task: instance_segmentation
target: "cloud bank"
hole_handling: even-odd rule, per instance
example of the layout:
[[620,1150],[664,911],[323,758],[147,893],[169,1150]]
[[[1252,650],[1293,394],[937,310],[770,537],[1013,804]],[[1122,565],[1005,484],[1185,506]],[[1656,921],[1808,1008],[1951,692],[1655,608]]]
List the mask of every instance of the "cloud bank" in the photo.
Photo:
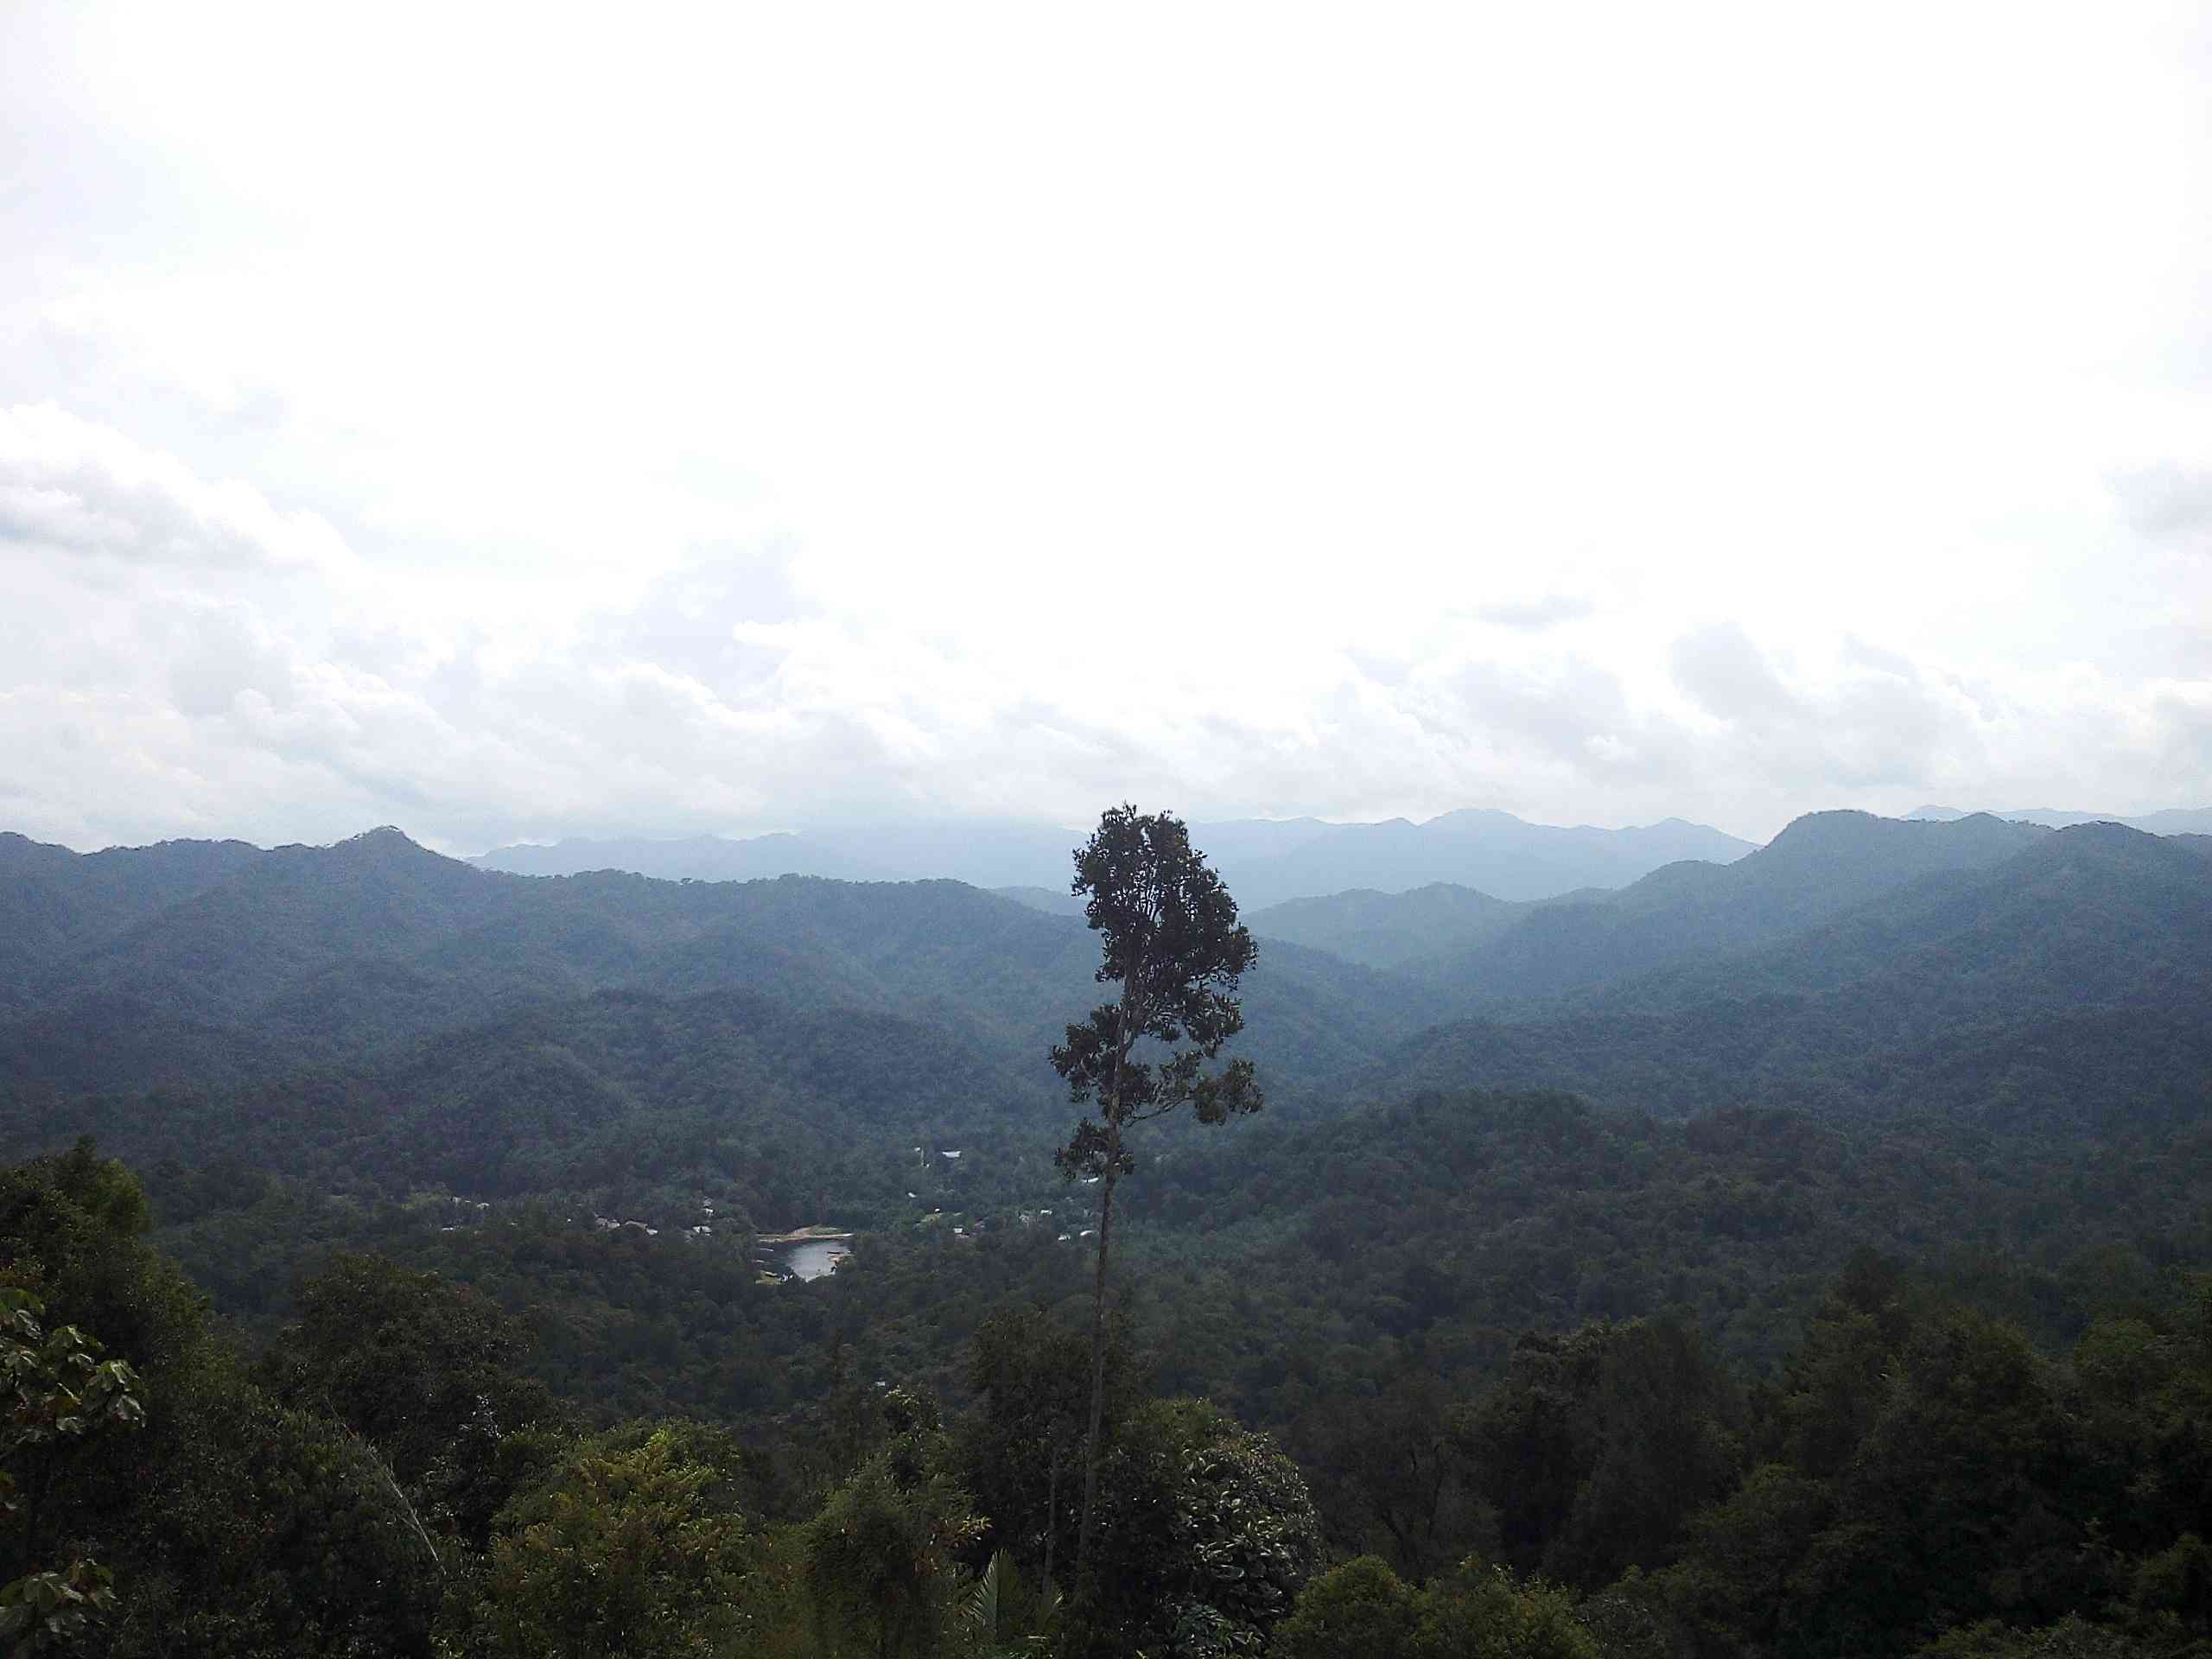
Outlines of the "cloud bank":
[[1814,807],[2062,802],[2126,811],[2211,801],[2212,148],[2201,121],[2212,34],[2197,8],[1874,10],[1844,27],[1811,9],[1421,10],[1351,22],[1260,6],[1132,16],[1113,32],[1050,14],[726,12],[602,29],[533,11],[274,8],[229,19],[87,3],[0,17],[0,823],[82,846],[189,833],[324,840],[386,820],[454,850],[573,834],[750,832],[886,813],[1086,819],[1122,798],[1205,814],[1378,817],[1486,804],[1558,823],[1695,817],[1756,836]]
[[710,553],[657,577],[622,607],[582,614],[557,641],[508,625],[499,602],[454,604],[378,576],[316,517],[49,408],[0,414],[0,567],[23,602],[0,687],[0,817],[81,847],[183,834],[324,839],[387,820],[459,850],[516,839],[634,831],[741,833],[884,814],[1032,816],[1080,823],[1102,803],[1129,795],[1208,816],[1300,811],[1356,817],[1496,803],[1537,817],[1630,821],[1679,812],[1764,831],[1796,810],[1849,799],[1894,807],[1923,797],[2139,802],[2146,778],[2171,797],[2212,793],[2212,687],[2182,678],[2119,679],[2084,668],[2003,682],[1846,639],[1829,661],[1787,661],[1732,620],[1681,627],[1654,674],[1613,664],[1608,640],[1646,638],[1648,618],[1574,607],[1533,632],[1520,615],[1440,624],[1390,657],[1320,645],[1291,660],[1228,614],[1198,618],[1192,639],[1217,635],[1214,653],[1119,682],[1110,647],[1055,682],[1039,658],[1089,655],[1096,640],[1052,636],[1043,615],[926,635],[811,597],[774,550]]

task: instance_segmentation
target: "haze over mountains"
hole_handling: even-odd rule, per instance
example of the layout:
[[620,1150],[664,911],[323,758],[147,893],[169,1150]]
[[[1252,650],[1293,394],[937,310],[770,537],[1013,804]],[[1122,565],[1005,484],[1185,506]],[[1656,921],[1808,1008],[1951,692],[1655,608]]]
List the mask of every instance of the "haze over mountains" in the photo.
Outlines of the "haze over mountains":
[[[2044,808],[1994,811],[1989,815],[2013,822],[2031,823],[2054,829],[2105,821],[2158,835],[2212,834],[2212,807],[2165,809],[2134,816],[2083,810],[2063,810]],[[1915,809],[1908,817],[1914,819],[1951,821],[1971,815],[1959,809],[1931,804]]]
[[[187,1155],[194,1138],[125,1101],[155,1085],[264,1100],[217,1117],[260,1121],[276,1079],[319,1071],[411,1100],[439,1052],[467,1058],[448,1086],[427,1090],[463,1117],[531,1128],[528,1103],[486,1104],[560,1050],[595,1120],[633,1128],[685,1090],[637,1082],[683,1061],[637,1052],[684,1031],[746,1031],[747,1052],[823,1055],[825,1009],[866,1016],[887,1051],[900,1042],[963,1079],[951,1092],[800,1060],[762,1065],[758,1098],[830,1100],[811,1120],[887,1128],[883,1111],[964,1134],[1052,1123],[1045,1049],[1094,998],[1095,943],[1081,923],[951,880],[863,884],[805,876],[706,885],[607,872],[534,880],[441,857],[385,829],[325,849],[182,842],[84,855],[0,836],[0,1090],[12,1132],[37,1140],[97,1121],[105,1133]],[[1284,1109],[1328,1114],[1425,1085],[1568,1086],[1605,1103],[1682,1111],[1759,1092],[1859,1112],[1890,1104],[1899,1056],[1944,1045],[1943,1074],[1987,1082],[1988,1053],[2018,1051],[2022,1022],[2087,1021],[2077,1056],[2108,1058],[2147,1031],[2158,1054],[2195,1050],[2212,999],[2212,840],[2094,824],[2054,830],[1981,815],[1943,823],[1832,811],[1799,819],[1767,846],[1727,863],[1675,861],[1623,887],[1520,902],[1448,884],[1247,907],[1263,951],[1245,986],[1246,1038]],[[659,1011],[623,1039],[604,1013],[610,995]],[[410,1180],[435,1175],[437,1132],[426,1122]],[[1294,825],[1304,845],[1268,855],[1283,861],[1337,837]],[[116,1099],[97,1111],[68,1103],[94,1091]],[[521,1070],[483,1058],[513,1051]]]
[[[358,1057],[512,1011],[620,989],[674,998],[741,989],[766,995],[783,1007],[889,1011],[943,1025],[974,1053],[1038,1055],[1091,997],[1095,945],[1078,919],[1047,915],[952,880],[867,885],[798,876],[743,883],[684,884],[607,872],[544,880],[480,870],[425,850],[388,828],[325,848],[251,849],[183,842],[85,855],[0,837],[0,917],[22,917],[0,994],[0,1076],[71,1090],[191,1079],[232,1081]],[[1355,964],[1289,944],[1247,983],[1255,1055],[1277,1056],[1302,1072],[1351,1064],[1446,1010]]]
[[[2009,1298],[2069,1342],[2082,1304],[2134,1306],[2164,1268],[2205,1260],[2212,1035],[2212,837],[1968,817],[1904,821],[1837,810],[1808,815],[1741,858],[1672,861],[1623,885],[1516,900],[1444,882],[1248,906],[1261,951],[1242,995],[1267,1110],[1232,1129],[1154,1124],[1119,1217],[1154,1388],[1205,1397],[1281,1436],[1344,1515],[1344,1548],[1363,1547],[1376,1403],[1510,1385],[1582,1332],[1681,1331],[1751,1376],[1788,1363],[1835,1274],[1885,1251]],[[473,1285],[531,1325],[536,1376],[606,1420],[677,1413],[741,1424],[770,1443],[802,1432],[853,1378],[899,1377],[959,1406],[990,1312],[1082,1307],[1098,1202],[1054,1166],[1074,1114],[1046,1050],[1099,997],[1097,941],[1080,919],[951,880],[678,881],[611,871],[534,879],[440,856],[389,828],[320,848],[182,842],[86,855],[0,835],[0,1141],[24,1158],[91,1136],[146,1175],[157,1230],[224,1316],[267,1337],[296,1313],[287,1289],[303,1259],[367,1249]],[[766,1236],[820,1222],[855,1236],[849,1264],[805,1290],[760,1272]]]
[[[1363,887],[1393,893],[1438,882],[1453,882],[1509,900],[1543,898],[1583,887],[1616,887],[1681,859],[1726,862],[1751,851],[1755,843],[1680,818],[1620,830],[1532,824],[1503,811],[1468,808],[1416,823],[1402,818],[1375,823],[1334,823],[1312,818],[1193,823],[1192,837],[1247,908]],[[549,846],[510,845],[470,859],[483,868],[549,876],[613,868],[668,879],[745,880],[791,874],[860,881],[950,878],[989,889],[1027,888],[1058,895],[1066,890],[1070,850],[1088,831],[1007,821],[948,823],[913,821],[734,839],[565,841]]]
[[[1356,959],[1394,965],[1459,985],[1484,1000],[1530,1001],[1694,956],[1743,950],[1807,926],[1924,876],[1974,868],[2025,849],[2049,832],[1982,816],[1939,824],[1839,811],[1801,817],[1767,846],[1729,865],[1681,861],[1617,891],[1592,889],[1516,906],[1452,887],[1395,897],[1352,893],[1258,911],[1251,920],[1255,931],[1336,950]],[[1430,949],[1408,950],[1408,938],[1428,941]]]

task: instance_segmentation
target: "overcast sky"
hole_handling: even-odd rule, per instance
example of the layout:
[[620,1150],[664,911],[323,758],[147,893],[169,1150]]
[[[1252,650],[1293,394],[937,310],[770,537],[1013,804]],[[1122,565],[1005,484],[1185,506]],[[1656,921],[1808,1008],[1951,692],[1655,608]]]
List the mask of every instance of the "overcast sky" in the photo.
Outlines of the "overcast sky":
[[2145,809],[2212,802],[2212,10],[2007,0],[1995,5],[826,7],[553,9],[10,5],[0,32],[0,826],[85,848],[185,834],[323,841],[387,820],[451,851],[573,834],[747,832],[880,811],[1085,820],[1124,797],[1198,816],[1421,817],[1465,804],[1608,825],[1681,815],[1762,839],[1802,810],[1842,804]]

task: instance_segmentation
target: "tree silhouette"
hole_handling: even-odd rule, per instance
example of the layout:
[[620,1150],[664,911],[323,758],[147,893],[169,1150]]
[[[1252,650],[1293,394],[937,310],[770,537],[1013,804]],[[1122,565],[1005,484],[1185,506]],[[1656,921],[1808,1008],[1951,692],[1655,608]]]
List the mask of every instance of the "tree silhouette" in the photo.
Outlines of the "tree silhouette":
[[1126,1141],[1135,1126],[1189,1108],[1205,1125],[1260,1109],[1262,1097],[1250,1061],[1236,1058],[1216,1073],[1201,1069],[1243,1025],[1241,1007],[1232,995],[1256,957],[1256,946],[1218,875],[1192,849],[1185,825],[1169,813],[1143,814],[1128,804],[1105,811],[1095,833],[1076,854],[1071,893],[1088,896],[1086,920],[1101,937],[1103,957],[1096,982],[1120,985],[1119,997],[1099,1006],[1051,1052],[1076,1104],[1096,1101],[1096,1116],[1084,1116],[1055,1159],[1065,1177],[1097,1182],[1100,1198],[1094,1298],[1090,1416],[1077,1569],[1079,1595],[1090,1566],[1105,1383],[1107,1294],[1114,1197],[1118,1181],[1135,1168]]

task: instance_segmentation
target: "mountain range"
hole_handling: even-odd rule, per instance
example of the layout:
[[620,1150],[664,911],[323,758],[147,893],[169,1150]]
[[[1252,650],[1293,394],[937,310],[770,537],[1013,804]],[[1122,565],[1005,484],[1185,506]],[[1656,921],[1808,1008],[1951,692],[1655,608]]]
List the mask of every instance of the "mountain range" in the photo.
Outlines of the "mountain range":
[[[749,1134],[771,1122],[846,1142],[930,1126],[950,1136],[1048,1134],[1062,1116],[1045,1050],[1096,998],[1095,942],[1081,923],[954,880],[860,884],[810,877],[701,884],[607,872],[534,880],[438,856],[388,828],[323,849],[183,842],[86,855],[0,836],[0,1132],[34,1143],[88,1128],[188,1160],[220,1146],[315,1139],[315,1124],[412,1122],[410,1150],[381,1166],[406,1181],[490,1179],[486,1135],[591,1148],[569,1171],[615,1166],[664,1106]],[[1853,1115],[1941,1100],[1947,1109],[2102,1113],[2123,1100],[2165,1113],[2202,1078],[2212,984],[2212,837],[2154,836],[2107,823],[2054,830],[1982,815],[1947,822],[1815,813],[1733,863],[1673,862],[1623,887],[1516,902],[1455,887],[1350,893],[1249,910],[1262,957],[1244,983],[1245,1037],[1281,1111],[1326,1117],[1425,1087],[1567,1086],[1604,1103],[1679,1114],[1754,1099]],[[838,1058],[838,1030],[870,1033],[865,1066]],[[366,1119],[327,1102],[386,1102]]]
[[[1643,918],[1688,926],[1700,915],[1731,920],[1737,949],[1650,950],[1640,925],[1623,923],[1618,947],[1585,937],[1549,961],[1527,949],[1475,952],[1471,984],[1465,959],[1447,960],[1438,971],[1462,976],[1448,994],[1484,1006],[1474,1016],[1432,1027],[1358,1077],[1354,1088],[1385,1099],[1423,1088],[1559,1086],[1608,1106],[1679,1114],[1742,1104],[1789,1105],[1821,1114],[1933,1110],[1987,1118],[2032,1112],[2045,1122],[2093,1122],[2112,1115],[2201,1116],[2212,1044],[2212,837],[2152,837],[2113,824],[2042,831],[2013,855],[1926,874],[1837,906],[1812,925],[1771,931],[1754,946],[1758,908],[1674,906]],[[1548,998],[1499,992],[1548,984]]]
[[[607,872],[546,880],[487,872],[430,852],[388,828],[325,848],[242,849],[181,842],[83,856],[11,836],[0,841],[0,916],[30,918],[0,972],[0,1078],[70,1092],[189,1080],[231,1084],[306,1066],[345,1063],[522,1009],[619,989],[677,998],[737,989],[800,1009],[855,1008],[932,1022],[982,1056],[1038,1056],[1095,997],[1096,945],[1078,918],[1049,915],[951,880],[869,884],[792,876],[742,883],[682,883]],[[1306,1074],[1356,1063],[1448,1011],[1440,998],[1414,993],[1357,963],[1284,944],[1246,982],[1254,1054]]]
[[[1400,1515],[1464,1516],[1436,1563],[1506,1536],[1495,1516],[1569,1452],[1628,1514],[1675,1478],[1667,1425],[1687,1399],[1712,1406],[1694,1443],[1742,1463],[1802,1442],[1843,1471],[1827,1490],[1770,1462],[1748,1477],[1721,1554],[1650,1569],[1702,1594],[1771,1530],[1791,1549],[1890,1446],[1894,1517],[1813,1534],[1812,1553],[1876,1536],[1917,1550],[1925,1488],[1968,1471],[2059,1470],[2029,1515],[2129,1516],[2164,1490],[2194,1525],[2197,1385],[2145,1384],[2201,1324],[2212,1122],[2212,836],[1838,811],[1808,815],[1739,859],[1670,861],[1621,885],[1513,899],[1448,882],[1245,903],[1260,953],[1241,990],[1267,1110],[1219,1130],[1179,1119],[1147,1125],[1111,1215],[1136,1387],[1204,1400],[1276,1435],[1344,1522],[1338,1548],[1386,1548]],[[992,1443],[977,1356],[1033,1346],[1046,1362],[1090,1302],[1104,1195],[1064,1178],[1052,1154],[1079,1113],[1046,1058],[1062,1027],[1102,998],[1097,942],[1059,892],[995,893],[956,880],[664,880],[613,871],[532,878],[445,859],[387,828],[322,848],[187,842],[84,855],[0,835],[0,1142],[18,1160],[91,1137],[135,1178],[84,1150],[10,1173],[7,1260],[29,1272],[79,1251],[75,1283],[124,1282],[87,1244],[143,1222],[226,1324],[265,1345],[256,1377],[301,1377],[294,1322],[353,1326],[373,1389],[445,1349],[447,1322],[397,1315],[423,1293],[460,1295],[467,1334],[506,1314],[550,1401],[595,1424],[677,1414],[740,1431],[762,1482],[817,1491],[822,1454],[893,1387],[943,1402],[963,1443]],[[226,1422],[148,1362],[184,1441],[254,1447],[269,1417]],[[852,1239],[852,1255],[822,1281],[784,1283],[775,1238],[817,1222]],[[1516,1459],[1486,1497],[1440,1484],[1439,1447],[1476,1470],[1502,1446]],[[2045,1411],[2015,1408],[2041,1364],[1993,1306],[2058,1353]],[[1270,826],[1247,869],[1313,855],[1325,837]],[[2089,1522],[2036,1561],[2111,1559]],[[277,1482],[256,1475],[224,1512],[263,1517]],[[353,1304],[316,1301],[335,1274],[390,1287]],[[86,1319],[138,1365],[133,1322]],[[497,1421],[485,1395],[454,1389],[459,1422]],[[1821,1582],[1891,1584],[1864,1555]],[[198,1305],[182,1281],[146,1278],[162,1306]],[[165,1478],[156,1465],[118,1465],[114,1490]],[[178,1526],[164,1519],[145,1559],[166,1561]],[[207,1511],[197,1463],[180,1501]],[[1858,1413],[1859,1451],[1827,1432]]]
[[[1687,861],[1663,868],[1618,891],[1593,890],[1514,907],[1443,889],[1426,889],[1418,908],[1408,899],[1352,905],[1355,895],[1340,895],[1338,914],[1363,913],[1371,925],[1357,947],[1340,934],[1337,949],[1373,963],[1397,953],[1392,965],[1480,1004],[1531,1003],[1688,959],[1727,957],[1801,930],[1923,878],[1974,869],[2024,851],[2051,832],[1980,816],[1946,823],[1879,818],[1865,813],[1839,811],[1808,815],[1794,822],[1769,845],[1728,866]],[[1320,944],[1311,906],[1291,906],[1284,933],[1275,908],[1255,913],[1254,929]],[[1409,953],[1402,947],[1410,937],[1432,948]]]
[[[1754,843],[1679,818],[1621,830],[1533,824],[1503,811],[1470,809],[1417,823],[1401,818],[1374,823],[1338,823],[1311,818],[1192,823],[1192,839],[1248,907],[1363,887],[1392,893],[1450,881],[1509,899],[1531,899],[1589,887],[1618,887],[1668,863],[1686,860],[1726,862],[1753,850]],[[667,879],[739,880],[790,874],[863,881],[950,878],[986,888],[1065,894],[1079,830],[988,821],[957,823],[914,822],[731,839],[566,841],[549,846],[510,845],[467,861],[485,868],[534,875],[569,874],[609,868]]]
[[[1997,811],[1990,815],[2010,821],[2029,823],[2054,829],[2107,821],[2158,835],[2212,835],[2212,807],[2166,809],[2135,816],[2081,810],[2063,810],[2044,808]],[[1906,816],[1912,819],[1950,821],[1974,815],[1961,810],[1937,805],[1923,805]]]

